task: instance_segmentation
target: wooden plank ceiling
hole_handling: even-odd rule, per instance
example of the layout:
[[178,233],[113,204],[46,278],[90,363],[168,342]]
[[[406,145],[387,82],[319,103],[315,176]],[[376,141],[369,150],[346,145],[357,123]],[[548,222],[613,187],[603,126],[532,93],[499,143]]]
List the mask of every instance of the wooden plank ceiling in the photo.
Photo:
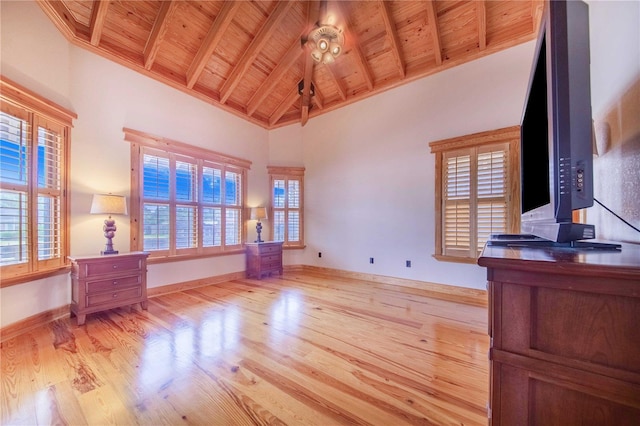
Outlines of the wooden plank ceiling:
[[[299,122],[304,125],[308,119],[402,84],[533,39],[536,35],[543,5],[542,0],[496,1],[410,0],[388,1],[376,0],[354,1],[282,1],[272,0],[244,1],[74,0],[38,0],[39,5],[64,35],[73,43],[240,116],[267,129]],[[331,24],[343,31],[345,42],[343,53],[331,64],[317,64],[310,59],[309,48],[304,44],[310,31],[322,24]],[[315,90],[312,96],[307,83],[299,94],[299,82],[312,82]]]

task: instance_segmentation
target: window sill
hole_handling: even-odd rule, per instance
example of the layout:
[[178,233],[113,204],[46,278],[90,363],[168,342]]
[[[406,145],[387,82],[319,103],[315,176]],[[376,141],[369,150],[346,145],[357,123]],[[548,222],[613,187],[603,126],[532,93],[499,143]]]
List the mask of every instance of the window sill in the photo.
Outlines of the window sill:
[[70,265],[66,265],[58,268],[41,271],[33,273],[18,275],[11,277],[5,277],[4,274],[0,283],[0,288],[3,288],[32,281],[34,281],[57,275],[65,274],[70,272]]
[[477,258],[461,257],[455,256],[434,254],[433,256],[436,260],[440,261],[457,263],[476,264],[477,264]]
[[306,247],[306,245],[292,246],[284,246],[283,244],[283,250],[294,250],[305,249]]
[[175,262],[189,260],[200,259],[223,256],[231,255],[244,254],[246,249],[242,248],[243,249],[237,249],[220,252],[205,254],[173,255],[175,256],[159,256],[153,257],[153,251],[147,260],[147,264],[157,264]]

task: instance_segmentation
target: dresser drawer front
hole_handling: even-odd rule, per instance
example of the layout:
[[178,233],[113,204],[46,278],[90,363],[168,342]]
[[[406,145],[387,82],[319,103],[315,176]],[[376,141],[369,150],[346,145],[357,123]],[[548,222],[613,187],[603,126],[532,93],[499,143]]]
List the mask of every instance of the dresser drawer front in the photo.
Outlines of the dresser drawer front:
[[281,251],[281,245],[279,244],[272,244],[274,245],[269,244],[271,245],[266,245],[260,246],[260,253],[262,256],[272,254],[279,254]]
[[129,272],[138,273],[141,269],[142,262],[138,259],[133,258],[131,259],[115,259],[110,262],[105,262],[87,263],[84,265],[85,269],[85,276],[88,277],[114,273]]
[[87,282],[86,285],[86,294],[93,294],[108,291],[118,291],[125,288],[139,286],[142,284],[142,279],[141,275],[131,275],[133,276],[119,277],[104,280]]
[[112,304],[118,306],[125,305],[130,300],[133,304],[142,297],[142,287],[135,287],[128,289],[98,294],[90,295],[87,296],[87,307],[91,308],[92,307],[102,306],[106,307]]
[[262,263],[261,268],[263,270],[279,270],[282,266],[282,265],[281,261],[277,260],[278,261],[264,262]]
[[282,259],[281,255],[279,254],[275,255],[261,256],[261,264],[264,265],[274,263],[281,263]]

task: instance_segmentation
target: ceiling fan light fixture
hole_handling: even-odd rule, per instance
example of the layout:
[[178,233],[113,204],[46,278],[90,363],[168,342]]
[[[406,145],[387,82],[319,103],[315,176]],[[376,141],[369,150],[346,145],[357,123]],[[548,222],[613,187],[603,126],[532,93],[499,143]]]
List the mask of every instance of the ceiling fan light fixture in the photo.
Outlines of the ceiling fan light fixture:
[[321,62],[324,64],[330,64],[334,62],[335,61],[335,57],[330,53],[332,52],[325,52],[322,57],[322,58]]
[[326,64],[332,63],[341,54],[344,42],[344,37],[342,31],[331,25],[323,25],[313,30],[307,38],[315,43],[315,48],[311,51],[311,55],[314,61]]
[[329,39],[326,37],[321,37],[318,41],[316,45],[319,50],[324,53],[325,52],[329,49],[330,43]]
[[335,58],[339,56],[342,50],[342,46],[338,43],[334,42],[330,44],[330,49],[331,55]]

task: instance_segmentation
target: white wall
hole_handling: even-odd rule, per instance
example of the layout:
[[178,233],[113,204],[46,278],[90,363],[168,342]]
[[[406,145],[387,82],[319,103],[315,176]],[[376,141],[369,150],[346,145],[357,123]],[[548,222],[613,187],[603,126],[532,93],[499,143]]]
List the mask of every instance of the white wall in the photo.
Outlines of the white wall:
[[[636,227],[640,227],[640,126],[640,1],[589,1],[592,107],[597,139],[598,157],[594,159],[594,196],[608,207]],[[640,235],[597,204],[587,211],[587,222],[595,225],[597,238],[607,240],[640,243]]]
[[[305,184],[305,215],[307,248],[303,253],[287,254],[298,263],[432,282],[484,289],[486,280],[485,271],[476,265],[440,262],[433,258],[435,244],[434,197],[434,155],[430,153],[428,143],[436,140],[515,125],[519,123],[535,43],[531,42],[431,76],[310,120],[299,135],[295,132],[271,134],[270,163],[275,164],[290,152],[291,137],[304,146]],[[412,268],[405,267],[405,260],[411,260]],[[369,257],[374,257],[374,264],[369,263]]]

